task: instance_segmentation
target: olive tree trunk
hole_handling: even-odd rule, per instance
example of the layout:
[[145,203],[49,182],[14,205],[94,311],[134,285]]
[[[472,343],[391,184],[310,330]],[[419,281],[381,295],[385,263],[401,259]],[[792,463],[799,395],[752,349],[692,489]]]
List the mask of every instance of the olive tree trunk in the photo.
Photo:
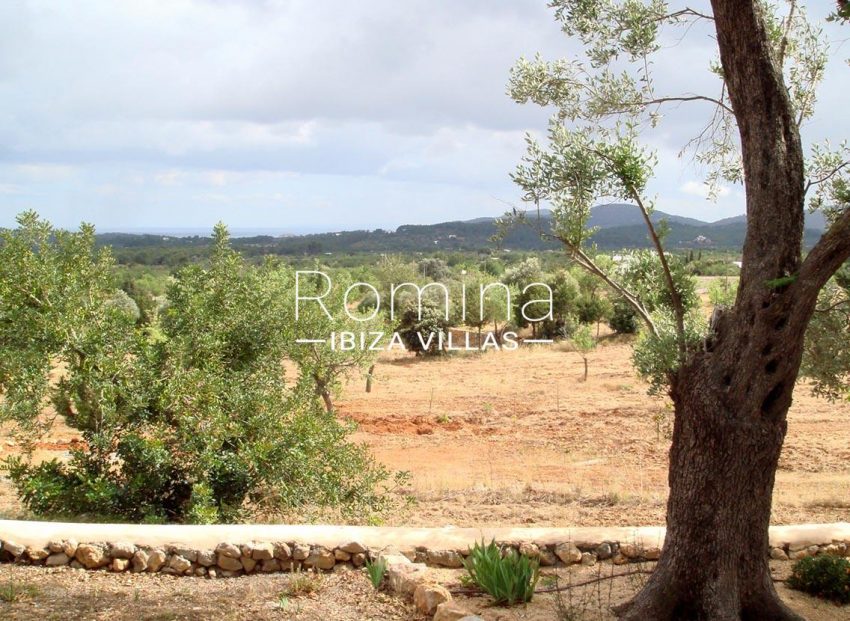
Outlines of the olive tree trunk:
[[691,359],[672,377],[671,394],[675,407],[675,422],[670,456],[666,538],[658,566],[645,587],[633,600],[615,609],[622,619],[634,620],[801,620],[778,600],[768,567],[768,531],[775,474],[787,426],[786,419],[802,357],[804,335],[822,286],[850,255],[850,212],[841,215],[803,262],[801,245],[804,225],[804,167],[799,132],[779,67],[773,58],[758,3],[751,0],[712,0],[721,60],[740,134],[745,178],[748,224],[739,289],[735,306],[715,321],[703,351]]

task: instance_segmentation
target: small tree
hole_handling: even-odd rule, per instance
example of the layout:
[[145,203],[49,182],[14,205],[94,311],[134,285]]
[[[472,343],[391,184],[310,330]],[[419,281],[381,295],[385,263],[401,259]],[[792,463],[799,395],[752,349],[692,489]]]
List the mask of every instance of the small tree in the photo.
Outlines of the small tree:
[[436,355],[444,353],[444,347],[446,336],[451,325],[449,320],[445,316],[445,309],[435,302],[427,299],[422,301],[421,306],[408,302],[405,306],[396,329],[398,333],[408,350],[414,352],[418,355]]
[[588,380],[589,354],[597,347],[597,342],[590,328],[586,325],[580,325],[574,332],[571,340],[576,350],[582,358],[584,365],[584,369],[583,382]]

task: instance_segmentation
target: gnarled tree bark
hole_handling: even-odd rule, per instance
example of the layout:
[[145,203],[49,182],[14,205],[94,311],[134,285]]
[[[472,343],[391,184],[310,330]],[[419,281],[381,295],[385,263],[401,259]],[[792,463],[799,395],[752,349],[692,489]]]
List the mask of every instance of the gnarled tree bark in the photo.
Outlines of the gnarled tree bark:
[[645,587],[633,600],[616,609],[623,620],[801,620],[778,599],[768,565],[768,534],[774,478],[787,426],[786,419],[802,357],[804,335],[821,288],[850,255],[850,212],[840,217],[803,262],[802,239],[804,224],[804,165],[799,131],[779,66],[772,53],[759,3],[752,0],[712,0],[721,61],[740,134],[745,178],[748,225],[739,290],[734,308],[720,316],[705,352],[696,355],[677,371],[671,385],[675,419],[670,459],[667,534],[659,564]]

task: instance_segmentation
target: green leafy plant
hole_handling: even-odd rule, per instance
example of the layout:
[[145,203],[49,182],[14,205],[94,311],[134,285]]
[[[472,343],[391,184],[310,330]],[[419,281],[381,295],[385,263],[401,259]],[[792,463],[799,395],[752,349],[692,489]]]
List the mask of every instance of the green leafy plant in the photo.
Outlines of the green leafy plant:
[[850,604],[850,560],[830,555],[821,556],[803,558],[794,564],[791,575],[787,581],[788,587],[825,599],[831,600],[841,604]]
[[372,561],[367,560],[365,564],[366,571],[372,585],[376,590],[380,588],[383,582],[387,567],[385,559],[381,558],[376,559],[378,560]]
[[474,583],[493,598],[497,605],[512,605],[531,601],[539,576],[539,562],[510,549],[504,554],[493,540],[487,545],[482,542],[475,544],[465,562],[466,569]]

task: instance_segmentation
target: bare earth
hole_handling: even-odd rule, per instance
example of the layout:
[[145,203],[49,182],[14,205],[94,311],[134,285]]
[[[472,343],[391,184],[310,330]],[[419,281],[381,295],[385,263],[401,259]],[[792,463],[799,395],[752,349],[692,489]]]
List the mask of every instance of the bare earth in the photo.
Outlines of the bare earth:
[[[188,620],[234,621],[238,620],[269,621],[283,619],[302,621],[382,621],[399,620],[424,621],[428,618],[417,613],[410,603],[382,592],[374,591],[362,570],[324,575],[317,579],[315,592],[304,595],[291,594],[292,578],[288,575],[261,575],[225,580],[210,580],[202,578],[177,578],[156,574],[118,574],[61,568],[49,569],[34,567],[2,565],[0,569],[0,618],[18,621],[47,621],[68,619],[122,621],[165,621]],[[531,604],[507,608],[494,607],[486,596],[455,594],[455,602],[487,621],[549,621],[556,619],[583,621],[608,621],[614,619],[609,607],[626,600],[641,586],[651,565],[616,567],[608,563],[590,567],[578,567],[543,570],[538,590],[571,585],[577,587],[558,595],[552,592],[536,594]],[[850,619],[850,608],[837,606],[787,589],[778,581],[777,588],[787,604],[810,621],[838,621]],[[439,582],[455,592],[461,590],[459,570],[438,570]],[[773,563],[774,580],[787,578],[789,563]],[[590,580],[594,583],[580,587],[576,586]],[[15,598],[2,597],[14,591]]]
[[[647,396],[646,385],[636,377],[630,363],[631,345],[611,338],[591,354],[589,380],[582,381],[583,368],[580,356],[561,347],[526,347],[518,351],[455,355],[444,359],[418,360],[406,354],[385,355],[376,368],[377,380],[372,394],[366,394],[361,380],[349,382],[338,410],[360,424],[359,438],[370,444],[376,457],[393,469],[409,470],[414,476],[412,491],[419,502],[414,511],[392,522],[400,524],[476,526],[507,525],[574,526],[663,524],[667,489],[666,472],[672,414],[667,400]],[[812,397],[805,384],[799,384],[789,418],[789,429],[777,476],[773,520],[775,524],[843,521],[850,517],[850,403],[834,404]]]
[[[664,524],[667,456],[672,415],[667,400],[649,397],[630,365],[630,343],[606,337],[590,357],[590,377],[582,382],[583,367],[580,357],[563,346],[527,346],[512,352],[466,353],[424,360],[402,352],[384,353],[379,361],[373,391],[367,395],[362,377],[351,377],[337,403],[339,413],[360,424],[355,439],[368,443],[377,459],[393,469],[410,471],[414,477],[409,491],[418,502],[409,510],[387,517],[386,524],[420,526],[494,526],[498,525],[575,526],[655,525]],[[850,513],[850,404],[814,399],[805,384],[799,384],[789,418],[789,428],[776,483],[773,524],[848,521]],[[57,423],[51,438],[38,447],[37,459],[65,456],[76,432]],[[6,481],[0,479],[0,515],[16,517],[25,515]],[[10,441],[0,437],[0,457],[19,451]]]

